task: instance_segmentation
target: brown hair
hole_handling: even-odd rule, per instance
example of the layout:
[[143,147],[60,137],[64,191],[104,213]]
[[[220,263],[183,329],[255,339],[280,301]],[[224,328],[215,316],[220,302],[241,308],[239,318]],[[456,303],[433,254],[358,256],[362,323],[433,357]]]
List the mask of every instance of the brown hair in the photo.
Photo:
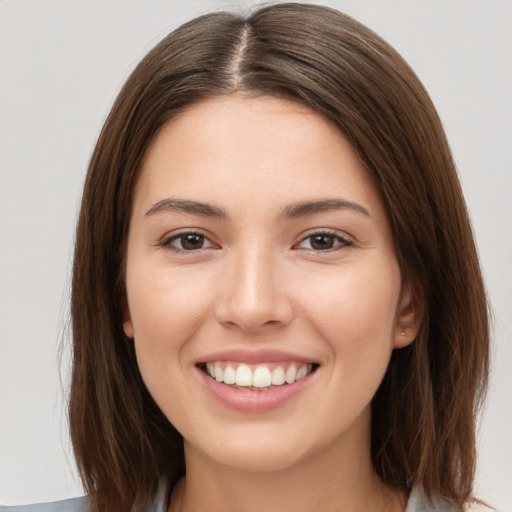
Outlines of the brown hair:
[[402,275],[419,283],[425,306],[425,316],[418,336],[412,345],[393,352],[389,369],[372,403],[372,454],[375,470],[385,483],[407,491],[420,484],[428,495],[443,495],[460,506],[471,498],[475,466],[475,420],[487,383],[489,334],[486,297],[469,219],[451,154],[438,115],[421,83],[399,54],[373,32],[347,16],[329,8],[304,4],[278,4],[257,10],[247,18],[229,13],[208,14],[185,24],[161,41],[139,64],[122,89],[106,121],[89,164],[77,230],[72,287],[73,370],[69,412],[72,440],[81,477],[96,509],[109,511],[136,508],[149,502],[162,480],[172,487],[185,472],[182,439],[149,395],[138,370],[133,345],[123,333],[124,259],[133,188],[144,152],[159,128],[179,112],[207,97],[237,93],[278,96],[304,103],[333,121],[352,143],[379,190],[388,215]]

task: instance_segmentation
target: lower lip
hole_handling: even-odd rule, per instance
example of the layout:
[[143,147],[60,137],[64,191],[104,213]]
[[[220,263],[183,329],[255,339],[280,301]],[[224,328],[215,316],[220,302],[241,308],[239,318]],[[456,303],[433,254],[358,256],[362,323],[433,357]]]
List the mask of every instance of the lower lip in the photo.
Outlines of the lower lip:
[[309,383],[314,372],[303,378],[291,384],[287,384],[264,391],[245,390],[230,386],[216,381],[200,369],[197,369],[204,384],[213,397],[223,405],[231,409],[243,412],[259,413],[269,411],[277,408],[283,405],[304,390]]

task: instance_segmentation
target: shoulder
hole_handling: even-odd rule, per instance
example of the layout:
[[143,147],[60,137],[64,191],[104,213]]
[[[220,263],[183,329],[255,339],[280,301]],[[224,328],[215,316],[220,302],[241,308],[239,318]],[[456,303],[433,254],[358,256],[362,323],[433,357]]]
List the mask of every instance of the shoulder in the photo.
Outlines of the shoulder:
[[8,506],[0,505],[0,512],[90,512],[90,503],[88,497],[80,497],[47,503],[43,503],[28,505]]
[[440,497],[429,498],[425,493],[421,487],[414,487],[411,492],[407,505],[406,512],[462,512],[460,509],[447,500]]
[[430,498],[426,495],[421,487],[414,487],[411,492],[405,512],[497,512],[493,509],[485,505],[476,502],[470,503],[461,510],[461,509],[448,500],[439,496]]

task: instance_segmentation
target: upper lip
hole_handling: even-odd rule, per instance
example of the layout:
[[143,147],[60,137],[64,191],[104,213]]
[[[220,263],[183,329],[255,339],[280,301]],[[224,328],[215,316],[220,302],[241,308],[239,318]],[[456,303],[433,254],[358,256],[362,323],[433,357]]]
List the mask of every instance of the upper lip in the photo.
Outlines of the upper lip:
[[210,353],[198,359],[197,364],[219,361],[229,361],[252,364],[278,362],[292,362],[315,363],[311,358],[288,352],[275,349],[258,349],[254,350],[242,349],[229,349]]

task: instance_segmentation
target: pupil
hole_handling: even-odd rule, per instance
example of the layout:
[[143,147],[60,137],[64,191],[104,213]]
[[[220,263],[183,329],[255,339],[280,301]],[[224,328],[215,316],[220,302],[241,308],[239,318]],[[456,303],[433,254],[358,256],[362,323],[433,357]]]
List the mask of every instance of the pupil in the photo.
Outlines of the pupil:
[[311,240],[311,245],[313,249],[318,250],[322,250],[331,249],[334,244],[334,240],[333,236],[329,235],[314,235]]
[[186,234],[181,236],[181,242],[183,249],[188,250],[194,250],[199,249],[203,245],[204,237],[203,235],[195,234]]

